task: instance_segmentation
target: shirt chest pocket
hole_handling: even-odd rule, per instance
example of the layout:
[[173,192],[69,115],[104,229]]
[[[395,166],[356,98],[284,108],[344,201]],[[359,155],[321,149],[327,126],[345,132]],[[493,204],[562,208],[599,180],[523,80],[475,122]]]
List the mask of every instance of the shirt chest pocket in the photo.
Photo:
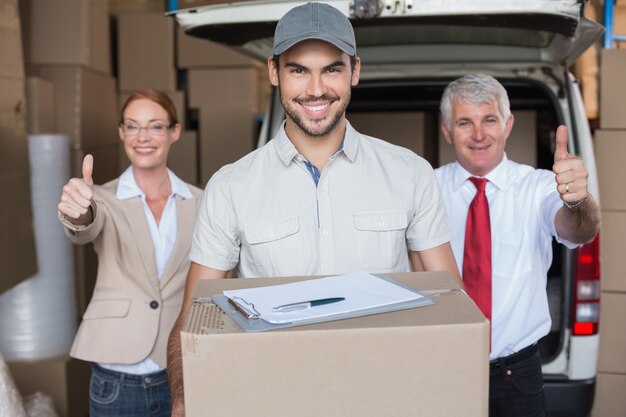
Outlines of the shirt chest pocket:
[[390,270],[397,266],[407,256],[406,237],[405,237],[408,220],[406,213],[401,210],[383,210],[381,211],[353,212],[359,260],[363,270],[370,271]]
[[493,271],[494,275],[502,277],[508,280],[521,277],[531,270],[532,265],[530,263],[533,258],[531,252],[532,248],[526,241],[527,237],[525,234],[516,232],[509,232],[507,233],[494,234],[493,257],[492,255]]
[[303,257],[299,218],[296,216],[264,221],[248,225],[244,229],[244,234],[247,245],[242,245],[242,257],[246,257],[247,261],[253,264],[261,275],[292,275],[301,266]]

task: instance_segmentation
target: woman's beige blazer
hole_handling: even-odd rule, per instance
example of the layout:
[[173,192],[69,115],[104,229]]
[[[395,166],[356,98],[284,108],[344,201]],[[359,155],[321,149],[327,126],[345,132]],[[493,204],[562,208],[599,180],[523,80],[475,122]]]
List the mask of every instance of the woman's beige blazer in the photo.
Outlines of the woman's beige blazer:
[[95,218],[93,224],[82,228],[73,226],[60,216],[65,228],[65,232],[72,242],[79,244],[93,242],[98,258],[97,280],[92,298],[84,314],[70,353],[73,357],[92,362],[129,364],[141,361],[149,357],[162,367],[166,367],[166,346],[170,331],[180,311],[186,276],[190,264],[189,254],[195,221],[202,191],[192,185],[188,185],[194,197],[187,200],[175,195],[178,226],[178,236],[167,265],[160,280],[157,278],[156,263],[152,241],[140,198],[117,200],[116,195],[118,178],[101,186],[95,186],[94,209]]

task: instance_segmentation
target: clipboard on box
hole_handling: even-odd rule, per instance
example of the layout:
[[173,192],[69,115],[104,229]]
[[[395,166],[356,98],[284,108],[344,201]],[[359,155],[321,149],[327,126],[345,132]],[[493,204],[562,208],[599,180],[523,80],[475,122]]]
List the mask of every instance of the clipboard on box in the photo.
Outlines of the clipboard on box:
[[409,294],[406,300],[395,302],[389,302],[383,305],[375,305],[355,310],[343,310],[339,309],[335,312],[322,315],[314,315],[310,317],[299,316],[298,320],[290,321],[286,320],[279,323],[273,323],[264,319],[262,314],[257,311],[254,305],[245,302],[233,302],[233,299],[223,294],[212,295],[212,301],[239,326],[247,332],[259,332],[293,327],[330,321],[346,319],[426,306],[436,304],[433,299],[393,280],[384,274],[369,275],[384,280],[384,284],[390,288],[389,284],[404,292],[409,291],[413,296]]

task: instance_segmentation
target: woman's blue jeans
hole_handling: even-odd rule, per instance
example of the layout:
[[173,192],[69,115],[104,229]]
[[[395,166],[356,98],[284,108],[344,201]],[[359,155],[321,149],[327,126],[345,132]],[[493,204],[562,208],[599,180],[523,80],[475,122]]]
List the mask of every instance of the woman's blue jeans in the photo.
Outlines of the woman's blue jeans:
[[153,374],[137,375],[122,373],[105,369],[96,364],[92,364],[92,374],[90,384],[90,399],[89,403],[90,417],[170,417],[171,403],[167,375],[165,370]]

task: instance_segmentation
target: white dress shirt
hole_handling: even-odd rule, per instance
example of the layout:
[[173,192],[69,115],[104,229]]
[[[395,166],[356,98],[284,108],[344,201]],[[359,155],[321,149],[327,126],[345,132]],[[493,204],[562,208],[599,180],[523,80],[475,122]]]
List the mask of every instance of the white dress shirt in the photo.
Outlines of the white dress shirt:
[[191,260],[199,264],[221,270],[229,270],[238,265],[240,277],[316,275],[340,274],[360,271],[377,272],[410,271],[408,252],[426,250],[448,242],[450,234],[442,199],[431,166],[425,160],[409,150],[358,133],[348,123],[342,147],[330,160],[322,171],[317,185],[306,165],[306,160],[295,148],[282,127],[276,137],[266,145],[236,162],[220,169],[210,180],[205,191],[198,217],[191,250]]
[[[502,162],[487,175],[486,195],[489,202],[492,237],[492,345],[490,359],[507,356],[536,342],[550,331],[551,323],[546,290],[547,272],[552,262],[552,236],[571,249],[578,245],[558,238],[554,221],[557,212],[563,205],[556,188],[554,173],[509,161],[505,155]],[[475,196],[476,188],[468,179],[472,175],[456,162],[434,170],[442,192],[452,231],[452,248],[460,271],[462,271],[465,229],[469,204]]]
[[[141,198],[142,203],[150,232],[155,255],[158,278],[160,279],[176,242],[177,232],[177,222],[175,196],[177,194],[184,198],[192,198],[193,196],[187,185],[168,169],[168,174],[172,191],[167,201],[158,224],[146,201],[146,196],[137,184],[132,171],[132,167],[128,167],[122,174],[119,181],[116,196],[120,200],[135,198]],[[144,360],[135,364],[99,364],[104,368],[119,372],[131,374],[144,374],[153,373],[163,369],[149,357]]]

